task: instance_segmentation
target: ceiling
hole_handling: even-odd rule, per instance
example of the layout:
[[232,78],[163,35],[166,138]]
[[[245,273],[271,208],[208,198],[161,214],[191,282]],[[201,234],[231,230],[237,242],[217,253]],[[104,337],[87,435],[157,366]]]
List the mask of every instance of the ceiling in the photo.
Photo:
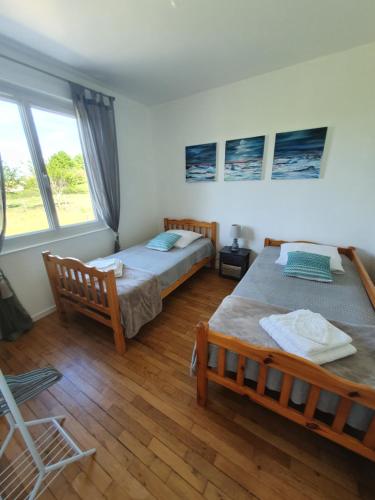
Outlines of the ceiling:
[[0,0],[0,34],[71,66],[109,87],[145,104],[156,104],[188,95],[320,56],[375,41],[375,0],[96,0]]

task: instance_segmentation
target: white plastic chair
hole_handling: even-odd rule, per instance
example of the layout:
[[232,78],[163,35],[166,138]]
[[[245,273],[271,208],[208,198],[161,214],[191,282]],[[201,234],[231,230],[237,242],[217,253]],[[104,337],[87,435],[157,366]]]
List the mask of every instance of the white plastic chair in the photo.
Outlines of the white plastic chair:
[[[3,415],[7,419],[9,430],[0,448],[0,464],[4,459],[8,448],[18,430],[24,444],[24,448],[17,456],[9,455],[10,461],[2,471],[0,468],[0,500],[14,500],[37,499],[49,485],[67,465],[95,453],[95,448],[83,452],[79,447],[61,426],[64,416],[50,417],[28,421],[24,421],[17,404],[33,397],[57,381],[62,375],[51,367],[46,369],[54,372],[58,375],[52,380],[42,376],[43,370],[35,370],[27,374],[6,378],[0,370],[0,416]],[[18,377],[23,377],[23,384],[18,392],[10,389],[9,379],[16,384]],[[27,390],[27,376],[33,379],[29,392]],[[40,390],[38,390],[38,376],[41,378]]]

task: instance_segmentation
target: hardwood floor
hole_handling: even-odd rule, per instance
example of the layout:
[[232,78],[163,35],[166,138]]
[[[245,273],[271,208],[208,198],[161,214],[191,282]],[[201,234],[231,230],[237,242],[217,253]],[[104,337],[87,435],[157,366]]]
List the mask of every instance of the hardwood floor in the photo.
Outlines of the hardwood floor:
[[[66,469],[42,496],[43,500],[60,499],[182,499],[233,500],[255,498],[265,499],[288,498],[332,499],[375,498],[375,465],[335,445],[223,388],[212,385],[209,389],[209,403],[207,409],[198,408],[195,401],[195,379],[188,374],[193,343],[193,327],[200,320],[207,320],[218,306],[223,297],[230,293],[235,285],[233,281],[220,278],[213,271],[203,270],[164,300],[164,311],[129,344],[124,358],[115,353],[110,330],[78,315],[66,325],[61,324],[55,313],[38,321],[33,330],[14,343],[0,343],[0,364],[4,372],[20,372],[51,363],[64,374],[63,380],[21,408],[26,418],[62,414],[68,415],[64,426],[83,448],[97,447],[96,455]],[[1,421],[0,432],[4,435],[5,425]]]

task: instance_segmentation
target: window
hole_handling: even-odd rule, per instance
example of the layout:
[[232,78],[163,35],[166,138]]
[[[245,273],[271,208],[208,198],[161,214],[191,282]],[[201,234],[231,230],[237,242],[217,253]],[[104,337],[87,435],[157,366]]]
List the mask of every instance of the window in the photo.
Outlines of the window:
[[35,169],[31,159],[18,107],[14,102],[0,100],[0,148],[4,172],[7,208],[7,221],[6,236],[12,236],[28,232],[33,232],[48,229],[49,225],[35,173]]
[[31,109],[40,143],[44,162],[50,180],[50,184],[60,226],[85,222],[93,220],[94,216],[81,148],[76,120],[74,116],[59,114],[36,108]]
[[0,153],[3,162],[7,203],[7,217],[6,238],[44,231],[57,231],[65,227],[95,221],[76,120],[70,103],[55,102],[49,98],[44,99],[40,96],[26,96],[15,89],[3,93],[0,88]]

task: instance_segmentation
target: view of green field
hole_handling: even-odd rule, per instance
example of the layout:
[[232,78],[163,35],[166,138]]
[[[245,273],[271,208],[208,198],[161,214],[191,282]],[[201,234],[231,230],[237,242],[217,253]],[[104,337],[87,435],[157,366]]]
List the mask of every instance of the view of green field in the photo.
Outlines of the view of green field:
[[[60,226],[86,222],[94,219],[94,215],[82,156],[78,155],[72,159],[66,152],[60,151],[51,157],[46,166],[49,177],[58,218]],[[7,219],[6,236],[11,236],[48,229],[48,222],[46,213],[32,166],[29,167],[29,175],[17,176],[17,170],[5,165],[4,171],[7,206]]]
[[[22,197],[15,194],[8,196],[7,211],[7,225],[6,236],[12,236],[30,232],[48,229],[48,223],[42,200],[40,195],[31,193],[23,193]],[[93,220],[94,216],[88,192],[86,193],[64,194],[61,203],[57,208],[58,212],[60,225],[65,225],[78,223]]]

